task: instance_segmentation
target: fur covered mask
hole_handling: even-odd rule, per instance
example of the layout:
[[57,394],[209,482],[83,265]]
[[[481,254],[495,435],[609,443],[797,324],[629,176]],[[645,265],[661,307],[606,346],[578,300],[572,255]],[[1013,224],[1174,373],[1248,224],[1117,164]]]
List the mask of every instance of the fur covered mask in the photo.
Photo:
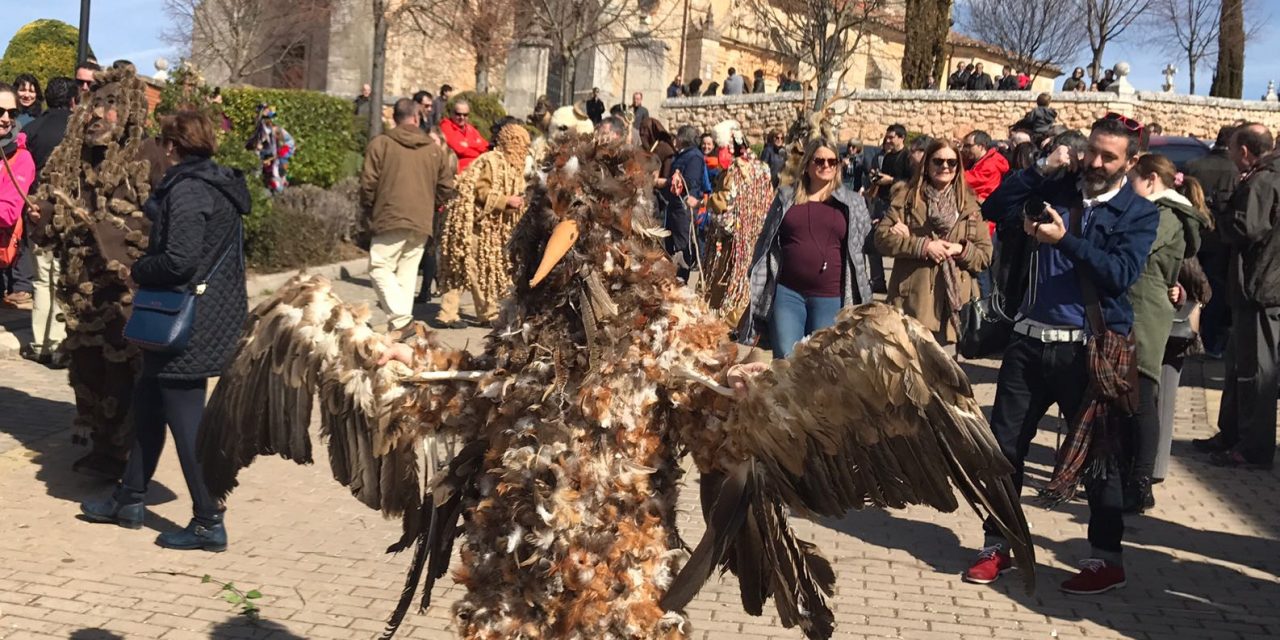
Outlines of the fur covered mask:
[[[95,74],[99,86],[85,100],[83,119],[83,141],[86,146],[105,147],[111,142],[123,138],[130,125],[142,125],[142,121],[134,122],[137,118],[137,104],[145,105],[145,89],[131,66],[101,71]],[[142,111],[145,116],[145,106]]]

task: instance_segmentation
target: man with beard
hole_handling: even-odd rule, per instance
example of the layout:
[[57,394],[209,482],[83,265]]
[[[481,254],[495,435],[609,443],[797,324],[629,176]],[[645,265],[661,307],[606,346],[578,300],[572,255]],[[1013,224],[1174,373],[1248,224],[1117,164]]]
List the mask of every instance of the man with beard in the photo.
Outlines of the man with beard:
[[[1082,481],[1086,486],[1090,511],[1088,536],[1092,551],[1081,563],[1081,571],[1060,586],[1070,594],[1098,594],[1126,584],[1120,551],[1123,533],[1120,435],[1128,429],[1127,383],[1134,366],[1131,335],[1134,317],[1127,291],[1142,272],[1160,220],[1156,206],[1136,193],[1125,176],[1136,160],[1142,126],[1124,116],[1112,114],[1094,123],[1080,173],[1071,172],[1071,153],[1061,145],[1032,168],[1010,174],[983,204],[984,216],[1005,228],[1018,225],[1037,242],[1038,259],[999,372],[990,425],[1001,448],[1015,468],[1014,482],[1021,488],[1025,458],[1041,418],[1055,402],[1071,427],[1044,495],[1053,503],[1070,498]],[[1007,545],[991,522],[987,522],[985,546],[963,579],[987,585],[1012,568]],[[1106,401],[1099,388],[1115,400]]]
[[92,444],[91,452],[74,463],[73,469],[108,479],[119,479],[131,444],[129,414],[135,374],[140,364],[139,351],[122,337],[132,302],[130,268],[146,247],[148,222],[142,211],[143,203],[170,163],[161,147],[145,135],[147,109],[144,86],[132,66],[124,65],[94,73],[93,89],[71,115],[63,142],[54,150],[40,177],[38,224],[44,248],[53,252],[60,264],[61,277],[54,290],[66,317],[67,335],[62,347],[69,360],[70,383],[77,399],[72,441]]

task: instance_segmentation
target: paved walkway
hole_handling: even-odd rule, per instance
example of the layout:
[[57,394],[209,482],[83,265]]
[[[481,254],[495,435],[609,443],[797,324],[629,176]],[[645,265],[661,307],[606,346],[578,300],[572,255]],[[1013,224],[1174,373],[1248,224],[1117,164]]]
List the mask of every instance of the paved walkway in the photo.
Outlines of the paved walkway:
[[[123,638],[376,638],[397,596],[407,559],[381,553],[398,535],[398,526],[363,508],[329,477],[326,466],[300,467],[278,459],[261,460],[244,473],[227,515],[232,546],[223,554],[166,551],[152,544],[156,533],[185,525],[191,508],[172,447],[161,460],[149,519],[141,532],[76,520],[77,501],[109,490],[68,470],[79,451],[67,442],[73,400],[64,375],[15,358],[0,360],[0,587],[0,638],[118,639]],[[1275,473],[1225,471],[1208,466],[1189,450],[1188,440],[1209,434],[1218,399],[1218,363],[1191,363],[1177,409],[1175,458],[1170,480],[1157,487],[1157,509],[1128,523],[1128,588],[1100,598],[1067,597],[1055,589],[1086,550],[1081,502],[1055,510],[1027,509],[1040,553],[1039,591],[1027,597],[1015,579],[980,588],[957,579],[982,537],[973,513],[940,514],[916,508],[895,514],[870,509],[839,520],[796,523],[801,536],[816,542],[833,559],[838,575],[836,638],[1015,638],[1208,638],[1225,640],[1280,637],[1280,480]],[[698,640],[800,639],[798,631],[781,629],[775,615],[752,619],[741,611],[734,583],[714,580],[690,607]],[[436,603],[426,615],[410,615],[401,638],[452,638],[448,611],[459,590],[446,578],[437,588]],[[252,626],[199,577],[206,575],[261,592],[262,622]],[[1057,420],[1046,420],[1034,447],[1030,478],[1047,477]],[[981,361],[965,365],[985,406],[992,401],[997,362]],[[690,541],[701,534],[695,491],[684,491],[682,529]],[[449,333],[452,343],[478,345],[482,332],[475,329]],[[369,296],[359,283],[347,283],[343,295]]]

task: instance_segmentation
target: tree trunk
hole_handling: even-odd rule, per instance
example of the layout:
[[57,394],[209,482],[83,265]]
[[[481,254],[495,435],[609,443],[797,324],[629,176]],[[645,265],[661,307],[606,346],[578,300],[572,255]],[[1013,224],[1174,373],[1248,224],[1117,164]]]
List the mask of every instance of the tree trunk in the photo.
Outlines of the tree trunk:
[[560,94],[557,104],[564,106],[572,105],[574,101],[574,91],[576,71],[576,57],[568,54],[562,54],[562,59],[560,83]]
[[387,9],[387,0],[373,0],[374,22],[374,36],[371,75],[370,80],[371,92],[369,104],[369,138],[371,139],[382,132],[383,128],[382,110],[385,74],[385,62],[388,30]]
[[1105,47],[1105,42],[1094,49],[1091,45],[1092,57],[1090,67],[1092,78],[1095,84],[1100,81],[1103,75],[1103,69],[1102,64]]
[[1222,0],[1220,14],[1220,27],[1217,63],[1210,91],[1210,96],[1240,99],[1243,93],[1243,77],[1245,46],[1245,38],[1243,8],[1243,0]]
[[904,55],[901,67],[903,89],[924,89],[932,78],[940,82],[938,76],[946,57],[945,47],[951,19],[952,0],[907,0],[904,21],[906,30]]
[[477,49],[476,53],[475,72],[475,91],[478,93],[489,93],[489,73],[490,61],[488,53]]
[[1194,95],[1196,91],[1196,62],[1193,56],[1188,55],[1188,60],[1189,94]]

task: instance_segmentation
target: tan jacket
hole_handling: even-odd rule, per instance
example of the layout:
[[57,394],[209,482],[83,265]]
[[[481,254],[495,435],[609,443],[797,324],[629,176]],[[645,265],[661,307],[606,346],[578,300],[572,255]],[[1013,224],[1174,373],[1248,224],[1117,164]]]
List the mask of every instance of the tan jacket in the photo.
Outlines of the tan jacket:
[[[888,302],[919,321],[927,328],[935,332],[941,331],[948,317],[948,306],[943,271],[923,254],[923,247],[929,239],[938,239],[928,223],[923,197],[914,197],[907,182],[893,187],[889,211],[877,226],[874,235],[875,246],[883,255],[895,258],[888,288]],[[980,294],[975,276],[991,264],[992,246],[987,224],[983,221],[978,203],[971,190],[966,187],[959,219],[943,240],[964,245],[964,252],[955,258],[959,273],[958,284],[960,303],[970,302]],[[900,220],[909,227],[911,235],[905,238],[891,232],[891,228]],[[946,333],[948,341],[956,340],[955,332],[948,327]]]
[[431,236],[437,206],[452,197],[454,188],[454,170],[448,151],[414,125],[401,125],[373,139],[367,147],[361,181],[361,201],[366,210],[371,209],[371,229],[375,234],[395,230],[408,230]]

